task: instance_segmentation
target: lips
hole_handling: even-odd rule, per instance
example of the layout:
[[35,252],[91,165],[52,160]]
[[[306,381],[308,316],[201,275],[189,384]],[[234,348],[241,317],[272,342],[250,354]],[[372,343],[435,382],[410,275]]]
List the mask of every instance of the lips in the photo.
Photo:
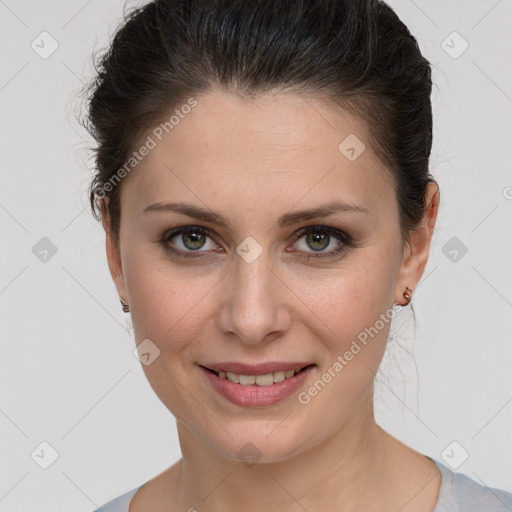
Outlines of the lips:
[[[229,401],[239,406],[254,407],[269,406],[277,403],[293,394],[316,368],[315,364],[300,362],[271,362],[257,365],[249,365],[242,363],[218,363],[198,366],[214,390],[220,395]],[[237,373],[229,370],[243,371],[248,373]],[[288,372],[289,377],[285,377]]]

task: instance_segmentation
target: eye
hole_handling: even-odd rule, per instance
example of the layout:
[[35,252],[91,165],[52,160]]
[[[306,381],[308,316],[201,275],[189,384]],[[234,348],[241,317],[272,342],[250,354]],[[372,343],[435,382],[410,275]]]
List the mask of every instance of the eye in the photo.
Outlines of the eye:
[[[299,243],[299,252],[306,252],[306,255],[297,255],[302,258],[308,259],[328,257],[332,257],[342,253],[352,247],[353,243],[349,235],[337,229],[326,226],[313,226],[301,230],[296,236],[296,240],[300,241],[304,237],[304,242]],[[294,249],[288,252],[297,252]]]
[[[337,229],[326,226],[311,226],[301,230],[293,236],[299,248],[287,249],[287,252],[298,253],[297,256],[304,259],[322,258],[333,257],[347,250],[354,245],[349,235]],[[183,258],[205,257],[205,253],[212,251],[219,253],[224,250],[213,241],[210,230],[197,226],[186,226],[171,230],[160,240],[166,251]],[[303,237],[304,241],[298,244],[299,243]]]
[[[201,257],[205,255],[193,253],[202,253],[210,251],[214,251],[219,252],[219,246],[212,241],[210,231],[204,228],[193,226],[178,228],[172,230],[166,234],[161,242],[166,250],[170,252],[186,258],[195,257]],[[208,238],[211,241],[208,243]]]

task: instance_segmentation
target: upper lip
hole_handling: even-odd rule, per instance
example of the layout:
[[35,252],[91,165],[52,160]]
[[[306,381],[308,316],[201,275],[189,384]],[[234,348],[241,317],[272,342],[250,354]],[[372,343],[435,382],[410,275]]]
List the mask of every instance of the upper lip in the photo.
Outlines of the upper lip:
[[238,362],[226,362],[202,364],[205,368],[213,370],[217,372],[222,371],[245,375],[263,375],[283,371],[294,370],[298,371],[305,367],[314,364],[307,362],[291,362],[269,362],[252,365]]

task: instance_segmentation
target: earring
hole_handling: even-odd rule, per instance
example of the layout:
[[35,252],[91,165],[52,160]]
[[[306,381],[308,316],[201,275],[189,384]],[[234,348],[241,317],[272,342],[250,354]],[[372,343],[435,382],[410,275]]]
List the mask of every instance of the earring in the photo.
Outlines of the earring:
[[412,293],[413,291],[408,285],[403,293],[403,297],[405,298],[406,302],[405,304],[401,304],[401,306],[407,306],[410,302],[412,298]]
[[126,303],[121,297],[120,300],[122,307],[123,312],[127,313],[128,311],[129,313],[129,307],[128,303]]

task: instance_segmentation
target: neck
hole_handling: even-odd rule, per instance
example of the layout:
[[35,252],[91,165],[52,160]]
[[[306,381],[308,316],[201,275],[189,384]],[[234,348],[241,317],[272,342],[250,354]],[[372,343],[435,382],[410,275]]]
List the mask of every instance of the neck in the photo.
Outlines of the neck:
[[246,508],[250,502],[255,510],[298,510],[298,505],[307,510],[317,510],[319,505],[332,504],[329,509],[338,506],[339,510],[363,509],[379,503],[384,492],[389,492],[389,481],[385,477],[387,473],[389,436],[374,421],[372,404],[368,403],[352,420],[313,448],[284,461],[265,463],[257,463],[251,466],[222,456],[195,436],[181,421],[177,423],[183,457],[176,466],[175,477],[172,487],[175,493],[171,502],[178,504],[177,510],[187,510],[200,509],[232,511]]

